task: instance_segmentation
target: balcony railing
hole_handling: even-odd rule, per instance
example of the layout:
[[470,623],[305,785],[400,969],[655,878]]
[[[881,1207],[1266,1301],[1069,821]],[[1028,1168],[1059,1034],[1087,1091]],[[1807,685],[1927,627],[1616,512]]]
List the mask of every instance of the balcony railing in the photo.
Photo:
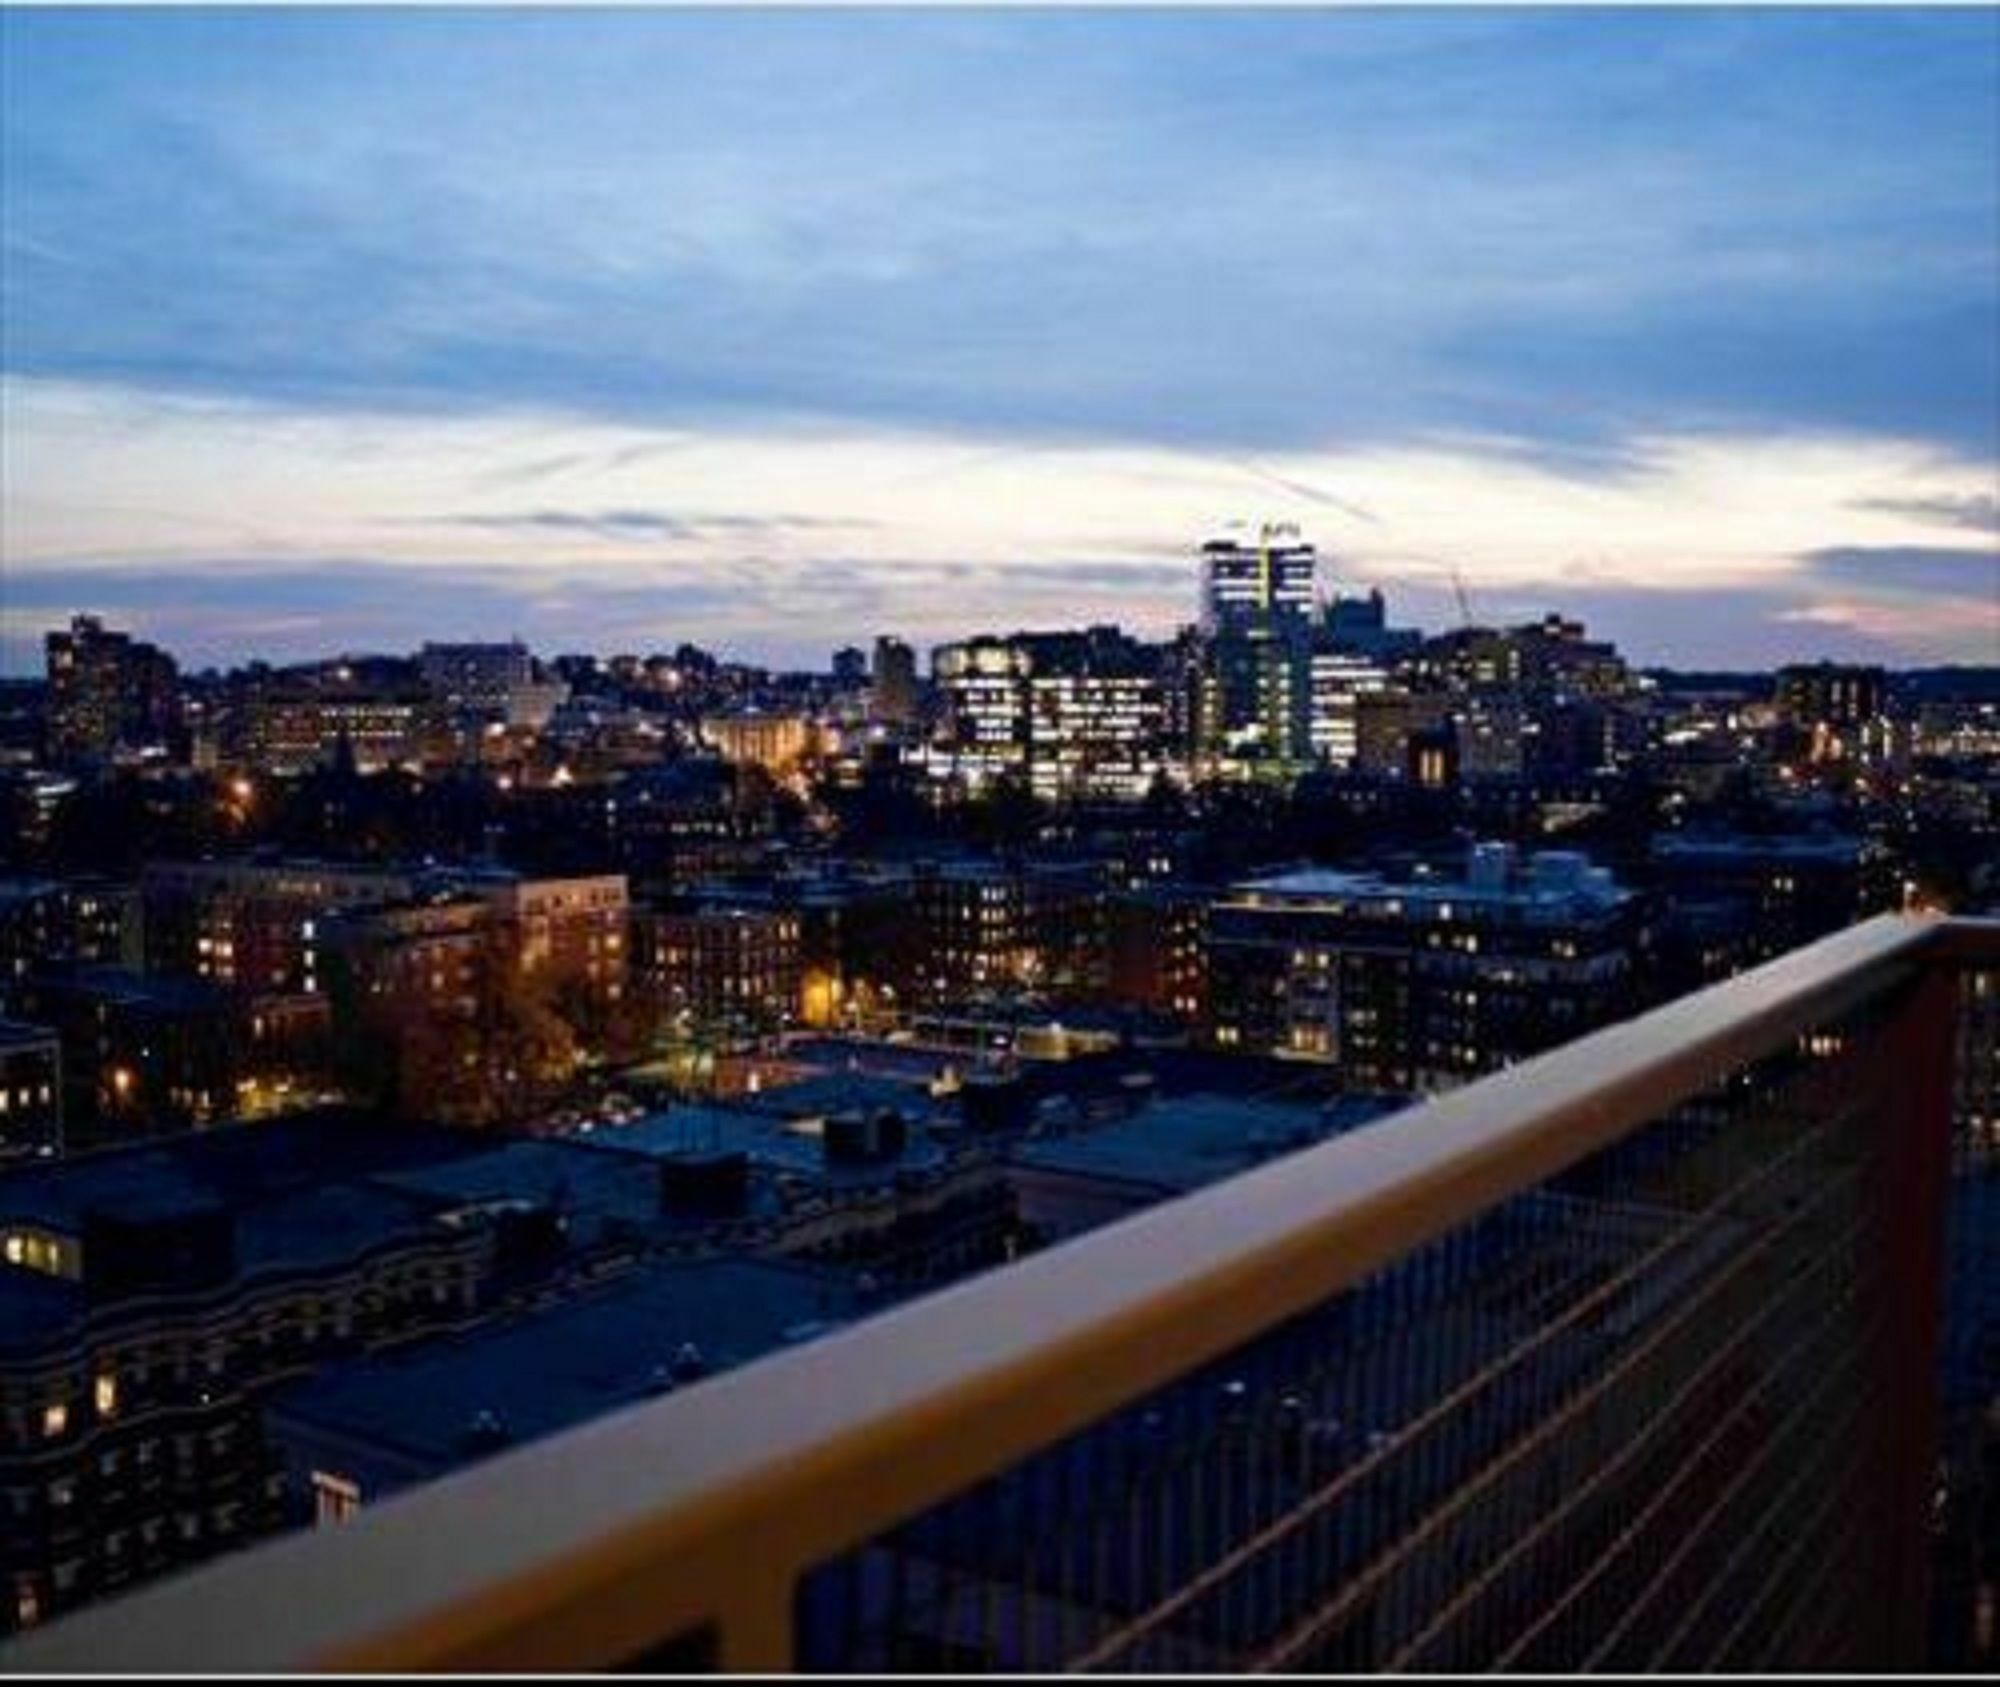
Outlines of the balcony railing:
[[1938,1496],[1942,1285],[1954,1114],[1987,1153],[1996,1130],[1990,1039],[2000,926],[1884,917],[1388,1119],[759,1363],[482,1463],[326,1530],[281,1539],[30,1634],[4,1655],[9,1668],[106,1671],[322,1668],[1211,1669],[1895,1667],[1924,1659]]

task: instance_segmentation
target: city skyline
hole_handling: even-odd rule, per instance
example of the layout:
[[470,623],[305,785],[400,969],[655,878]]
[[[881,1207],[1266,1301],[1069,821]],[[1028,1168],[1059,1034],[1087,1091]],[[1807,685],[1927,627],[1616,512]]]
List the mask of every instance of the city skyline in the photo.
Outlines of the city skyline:
[[2000,20],[1990,13],[1041,15],[7,14],[4,19],[4,455],[0,667],[34,671],[43,633],[75,609],[98,612],[200,665],[518,634],[538,650],[665,648],[686,640],[782,665],[890,630],[925,646],[978,631],[1116,620],[1154,638],[1194,618],[1188,560],[1224,520],[1293,519],[1320,548],[1329,583],[1387,590],[1401,620],[1454,625],[1453,569],[1491,623],[1575,613],[1642,663],[1749,667],[1823,656],[1907,665],[1996,659],[2000,376]]

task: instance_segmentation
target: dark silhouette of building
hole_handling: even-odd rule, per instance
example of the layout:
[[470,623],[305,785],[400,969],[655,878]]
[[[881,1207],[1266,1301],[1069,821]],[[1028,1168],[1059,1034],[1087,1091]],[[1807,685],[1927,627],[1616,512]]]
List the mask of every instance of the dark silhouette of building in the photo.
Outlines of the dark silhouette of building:
[[58,765],[107,761],[121,751],[163,746],[177,734],[180,723],[178,670],[171,656],[151,644],[105,628],[100,618],[77,614],[67,630],[50,631],[45,642],[48,687],[47,744],[50,760]]

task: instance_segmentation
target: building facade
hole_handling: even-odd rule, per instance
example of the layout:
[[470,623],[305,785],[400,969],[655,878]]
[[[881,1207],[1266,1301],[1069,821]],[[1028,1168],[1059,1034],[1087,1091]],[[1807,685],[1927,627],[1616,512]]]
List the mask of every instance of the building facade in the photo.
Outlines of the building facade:
[[1583,1034],[1632,1008],[1647,934],[1642,901],[1578,855],[1547,851],[1521,861],[1509,846],[1481,845],[1462,874],[1397,877],[1309,869],[1239,884],[1210,911],[1211,1037],[1218,1047],[1293,1055],[1333,1063],[1353,1087],[1391,1091],[1433,1091],[1453,1086]]
[[165,745],[180,726],[178,669],[171,656],[150,644],[106,628],[99,618],[78,614],[67,629],[46,634],[45,649],[48,690],[46,749],[55,764],[108,760],[118,752]]

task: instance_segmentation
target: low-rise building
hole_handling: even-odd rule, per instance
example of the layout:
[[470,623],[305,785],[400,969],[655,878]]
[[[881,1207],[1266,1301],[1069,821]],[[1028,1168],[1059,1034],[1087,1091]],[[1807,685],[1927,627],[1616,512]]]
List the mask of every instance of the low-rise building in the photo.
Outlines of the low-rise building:
[[633,916],[635,987],[648,1012],[670,1025],[734,1031],[783,1029],[799,1021],[803,1008],[799,916],[788,909],[722,906],[636,909]]
[[19,1159],[61,1153],[63,1146],[63,1091],[61,1046],[58,1034],[50,1028],[0,1018],[0,1166]]
[[11,984],[42,968],[57,964],[138,966],[141,955],[140,903],[134,885],[95,878],[56,879],[0,878],[0,1000]]
[[254,993],[315,993],[320,989],[322,928],[325,919],[343,909],[398,900],[415,895],[421,876],[416,870],[289,859],[228,859],[148,862],[141,880],[146,964],[149,970],[195,977]]
[[263,1431],[262,1402],[268,1389],[340,1356],[479,1316],[499,1240],[490,1225],[439,1223],[435,1207],[369,1184],[369,1174],[451,1150],[449,1139],[342,1117],[261,1125],[14,1169],[0,1179],[0,1491],[7,1505],[0,1541],[0,1631],[23,1627],[270,1534],[285,1523],[284,1473]]
[[20,1012],[60,1036],[66,1129],[71,1145],[209,1125],[325,1100],[329,1084],[331,1018],[324,998],[303,994],[248,997],[199,979],[137,973],[117,967],[60,967],[35,973],[15,991]]
[[273,1407],[272,1432],[288,1471],[294,1507],[320,1525],[337,1524],[399,1489],[437,1478],[478,1460],[715,1374],[845,1324],[876,1304],[841,1273],[785,1261],[721,1259],[653,1265],[564,1304],[468,1334],[333,1365],[288,1389]]
[[[1830,832],[1767,834],[1704,831],[1660,834],[1652,840],[1648,872],[1672,912],[1676,927],[1727,933],[1735,961],[1724,972],[1766,960],[1900,904],[1900,888],[1890,852],[1873,839]],[[1714,975],[1698,975],[1681,981],[1690,988]]]
[[1104,962],[1103,921],[1106,872],[1093,862],[1011,862],[965,858],[920,864],[914,878],[915,909],[925,938],[922,984],[933,998],[1017,992],[1088,995],[1101,988]]
[[1633,1009],[1647,928],[1641,899],[1581,856],[1551,850],[1520,860],[1509,846],[1478,845],[1464,873],[1403,876],[1310,869],[1272,875],[1237,886],[1210,911],[1211,1036],[1222,1047],[1275,1051],[1334,1063],[1355,1087],[1399,1091],[1446,1088],[1570,1039]]

